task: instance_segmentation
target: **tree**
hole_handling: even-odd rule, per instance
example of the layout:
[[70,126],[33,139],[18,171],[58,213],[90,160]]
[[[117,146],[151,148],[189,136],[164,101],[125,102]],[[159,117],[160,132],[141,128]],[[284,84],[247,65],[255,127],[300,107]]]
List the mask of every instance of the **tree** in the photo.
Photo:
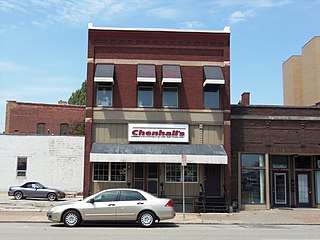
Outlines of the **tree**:
[[86,81],[85,79],[82,83],[81,88],[72,93],[68,100],[68,104],[75,105],[85,105],[86,103]]

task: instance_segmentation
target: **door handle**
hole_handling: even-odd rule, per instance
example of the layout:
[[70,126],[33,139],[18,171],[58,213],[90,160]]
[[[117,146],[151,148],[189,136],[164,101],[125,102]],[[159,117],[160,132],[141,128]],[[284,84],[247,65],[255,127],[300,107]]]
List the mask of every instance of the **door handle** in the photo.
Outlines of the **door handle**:
[[107,206],[115,206],[115,204],[110,204]]
[[137,205],[143,205],[145,203],[141,202],[138,202]]

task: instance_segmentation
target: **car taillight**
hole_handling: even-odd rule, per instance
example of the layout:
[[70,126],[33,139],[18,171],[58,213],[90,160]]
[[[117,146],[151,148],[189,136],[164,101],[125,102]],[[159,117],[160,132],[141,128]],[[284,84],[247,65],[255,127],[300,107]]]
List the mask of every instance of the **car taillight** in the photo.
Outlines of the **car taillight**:
[[166,205],[164,206],[167,207],[173,207],[174,203],[173,204],[173,200],[170,199]]

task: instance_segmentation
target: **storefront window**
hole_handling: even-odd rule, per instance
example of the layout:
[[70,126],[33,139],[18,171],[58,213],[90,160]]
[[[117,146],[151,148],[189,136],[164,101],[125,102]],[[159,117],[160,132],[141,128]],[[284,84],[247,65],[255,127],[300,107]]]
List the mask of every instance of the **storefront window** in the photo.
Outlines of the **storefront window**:
[[[181,182],[182,180],[181,164],[166,164],[166,182]],[[198,168],[197,164],[189,164],[185,167],[185,171],[184,175],[185,182],[193,182],[193,183],[198,181]]]
[[264,155],[260,154],[241,154],[241,200],[242,204],[265,204],[265,164]]
[[122,181],[126,181],[126,163],[110,163],[104,162],[102,163],[94,163],[93,166],[93,180],[96,181]]
[[111,163],[111,181],[125,181],[126,179],[126,163]]
[[295,158],[295,168],[298,169],[310,169],[312,165],[311,156],[298,156],[296,157]]
[[320,204],[320,156],[316,156],[315,159],[315,167],[316,169],[315,174],[315,178],[316,194],[316,204]]

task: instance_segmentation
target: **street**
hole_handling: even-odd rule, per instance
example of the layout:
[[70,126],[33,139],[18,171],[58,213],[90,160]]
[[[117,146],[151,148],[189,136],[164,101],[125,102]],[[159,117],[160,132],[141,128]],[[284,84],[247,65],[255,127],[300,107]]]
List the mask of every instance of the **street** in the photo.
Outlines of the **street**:
[[270,239],[274,240],[281,239],[320,239],[320,229],[318,225],[208,225],[184,224],[178,225],[171,223],[161,223],[150,229],[144,229],[132,224],[105,224],[87,225],[76,228],[65,228],[62,224],[40,223],[0,223],[0,235],[2,240],[28,240],[47,239],[72,240],[93,239],[97,240],[114,239],[120,240],[121,239],[140,240],[145,238],[152,239],[166,240],[170,239],[175,240],[192,240],[196,239],[207,240],[217,239],[221,240],[228,239],[246,240],[255,239]]

